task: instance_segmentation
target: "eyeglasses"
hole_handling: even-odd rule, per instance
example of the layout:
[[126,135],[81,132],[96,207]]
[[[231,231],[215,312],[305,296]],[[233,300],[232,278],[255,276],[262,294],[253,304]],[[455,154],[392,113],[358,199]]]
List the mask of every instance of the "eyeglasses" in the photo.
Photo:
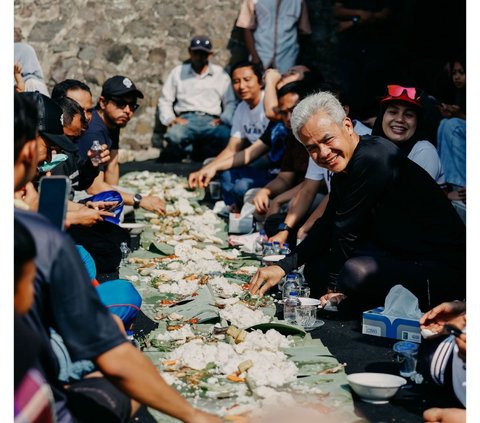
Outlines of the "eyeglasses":
[[408,98],[409,98],[414,101],[419,99],[420,98],[420,94],[415,87],[405,87],[398,85],[388,85],[387,87],[388,95],[394,97],[399,97],[405,92]]
[[128,102],[123,99],[111,98],[110,97],[110,101],[111,101],[120,109],[125,109],[126,106],[130,106],[129,107],[132,112],[134,112],[139,108],[139,104],[135,102]]

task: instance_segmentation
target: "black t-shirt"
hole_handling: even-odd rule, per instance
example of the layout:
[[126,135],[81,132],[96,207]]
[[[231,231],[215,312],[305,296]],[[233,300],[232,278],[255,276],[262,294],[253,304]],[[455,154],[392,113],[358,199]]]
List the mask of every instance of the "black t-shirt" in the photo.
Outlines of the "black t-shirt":
[[109,150],[119,150],[119,140],[120,130],[119,128],[109,129],[105,124],[99,115],[97,110],[93,110],[92,117],[87,130],[82,136],[78,138],[77,143],[79,149],[83,159],[87,160],[87,153],[92,145],[94,140],[98,140],[102,146],[102,144],[107,144]]
[[438,185],[425,170],[409,159],[391,142],[380,137],[362,136],[345,171],[333,175],[328,206],[322,218],[318,219],[308,236],[298,247],[294,254],[278,263],[287,273],[294,268],[321,255],[328,258],[329,270],[337,274],[343,264],[355,250],[363,245],[373,244],[384,250],[393,257],[415,260],[437,260],[458,268],[465,267],[466,251],[466,232],[464,224]]
[[91,284],[85,267],[74,244],[68,236],[55,228],[43,217],[36,213],[15,209],[15,216],[31,233],[36,244],[37,256],[35,261],[37,268],[35,280],[35,299],[32,308],[24,318],[26,323],[43,339],[42,343],[48,346],[48,352],[40,364],[54,393],[59,422],[70,421],[64,404],[65,398],[56,378],[58,371],[58,363],[49,341],[49,328],[53,327],[63,339],[73,361],[85,359],[91,360],[126,341],[109,312],[101,302],[94,288]]

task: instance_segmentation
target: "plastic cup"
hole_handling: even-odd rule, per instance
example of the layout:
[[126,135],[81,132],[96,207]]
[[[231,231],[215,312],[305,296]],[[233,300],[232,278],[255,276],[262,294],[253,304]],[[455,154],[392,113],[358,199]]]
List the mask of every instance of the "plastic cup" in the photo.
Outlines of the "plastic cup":
[[305,327],[309,327],[314,325],[316,321],[316,316],[317,306],[311,305],[301,305],[296,307],[295,314],[296,312],[296,321],[298,325]]
[[416,374],[416,368],[418,352],[419,345],[415,343],[406,341],[401,341],[393,344],[393,350],[396,354],[396,360],[399,364],[400,368],[400,375],[404,377],[409,377]]
[[209,188],[209,193],[212,200],[216,200],[220,199],[221,193],[221,183],[217,181],[211,181],[208,186]]

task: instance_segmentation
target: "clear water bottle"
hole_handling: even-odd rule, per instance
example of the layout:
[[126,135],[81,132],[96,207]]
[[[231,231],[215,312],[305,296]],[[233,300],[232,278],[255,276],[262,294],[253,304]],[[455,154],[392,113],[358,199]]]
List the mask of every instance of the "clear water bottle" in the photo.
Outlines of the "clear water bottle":
[[298,298],[298,293],[295,291],[291,291],[290,294],[286,299],[284,303],[284,320],[289,323],[295,323],[296,321],[296,310],[301,304],[300,300]]
[[290,251],[289,245],[288,243],[284,243],[280,249],[280,254],[285,255],[285,256],[289,254],[290,254],[291,250]]
[[121,256],[122,256],[121,263],[122,265],[126,265],[128,262],[128,257],[131,252],[131,251],[126,242],[122,242],[120,246]]
[[265,230],[261,229],[255,243],[255,252],[258,254],[263,254],[264,246],[268,239]]
[[273,254],[277,255],[280,254],[280,243],[278,241],[274,241],[272,246],[273,250]]
[[282,288],[282,299],[285,301],[294,291],[296,296],[297,294],[298,296],[298,291],[299,285],[296,274],[290,273],[286,276],[286,280]]
[[90,148],[91,153],[92,151],[92,155],[90,159],[92,163],[94,166],[98,166],[101,164],[101,160],[100,156],[103,150],[98,140],[94,140],[92,145]]
[[264,245],[263,256],[273,255],[273,247],[271,242],[266,242]]

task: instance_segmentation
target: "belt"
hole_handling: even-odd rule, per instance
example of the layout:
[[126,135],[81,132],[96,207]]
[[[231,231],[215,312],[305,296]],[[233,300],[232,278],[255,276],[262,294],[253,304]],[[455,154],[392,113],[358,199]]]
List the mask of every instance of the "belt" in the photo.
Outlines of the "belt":
[[212,115],[204,112],[198,111],[184,111],[186,112],[181,112],[180,111],[179,116],[181,116],[185,114],[194,114],[202,116],[209,116],[213,118],[220,118],[220,116],[216,115]]

